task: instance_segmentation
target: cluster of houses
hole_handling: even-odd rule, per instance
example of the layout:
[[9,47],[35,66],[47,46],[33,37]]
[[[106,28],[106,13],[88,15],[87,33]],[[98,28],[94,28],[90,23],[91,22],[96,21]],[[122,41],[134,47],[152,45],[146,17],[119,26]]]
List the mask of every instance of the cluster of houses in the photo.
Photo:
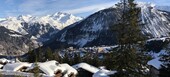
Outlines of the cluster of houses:
[[54,60],[43,62],[31,63],[25,62],[21,62],[17,59],[13,60],[8,60],[4,58],[1,58],[0,61],[0,74],[3,76],[17,76],[30,77],[34,77],[34,74],[30,72],[30,71],[35,69],[38,65],[39,73],[40,75],[44,77],[110,77],[108,76],[112,75],[116,73],[116,71],[112,71],[102,68],[98,68],[90,65],[86,63],[81,63],[71,66],[69,64],[65,63],[61,64]]
[[67,49],[61,51],[72,52],[85,52],[98,53],[109,53],[113,48],[117,47],[117,45],[113,46],[106,46],[102,45],[104,46],[100,46],[96,47],[98,46],[90,47],[85,47],[77,49],[76,49],[72,47],[67,48]]

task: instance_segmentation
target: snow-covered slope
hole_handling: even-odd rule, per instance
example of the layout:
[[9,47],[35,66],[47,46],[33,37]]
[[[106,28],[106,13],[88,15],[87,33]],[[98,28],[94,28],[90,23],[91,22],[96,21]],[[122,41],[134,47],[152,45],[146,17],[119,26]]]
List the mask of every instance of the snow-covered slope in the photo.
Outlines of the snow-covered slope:
[[[4,27],[2,28],[11,31],[13,31],[13,34],[8,34],[9,32],[3,34],[7,34],[9,36],[4,36],[4,38],[8,37],[10,39],[7,41],[12,42],[10,38],[9,37],[13,38],[14,37],[20,38],[20,43],[25,43],[27,47],[28,46],[30,46],[26,44],[24,40],[26,39],[33,42],[38,45],[43,43],[44,42],[45,42],[51,38],[54,37],[54,33],[55,34],[59,31],[67,26],[79,21],[83,19],[81,17],[77,17],[71,14],[63,13],[59,12],[52,15],[48,15],[40,17],[33,16],[29,15],[21,15],[17,17],[9,17],[0,21],[0,27]],[[18,47],[13,44],[15,43],[11,43],[14,45],[4,46],[5,45],[0,43],[3,47],[6,47],[4,51],[7,51],[7,49],[11,48],[10,52],[11,51],[14,52],[21,51],[19,52],[25,52],[24,45],[23,48],[19,48],[12,51],[12,47],[10,46]],[[1,41],[6,41],[4,40],[0,40]],[[27,49],[30,47],[25,48]],[[21,49],[23,50],[20,50]]]
[[[51,46],[53,48],[56,46],[64,45],[67,46],[74,46],[78,47],[89,46],[93,46],[108,45],[112,45],[116,44],[116,40],[115,35],[110,29],[111,26],[115,24],[116,24],[120,17],[121,11],[115,7],[110,7],[112,8],[108,8],[95,13],[91,15],[82,21],[78,23],[76,23],[64,29],[57,34],[57,38],[52,41],[51,43],[47,44],[47,46]],[[170,12],[168,12],[157,10],[153,4],[147,4],[141,3],[137,6],[141,8],[141,15],[142,23],[146,24],[141,28],[143,33],[151,38],[168,36],[170,31]],[[58,44],[59,43],[61,44]]]

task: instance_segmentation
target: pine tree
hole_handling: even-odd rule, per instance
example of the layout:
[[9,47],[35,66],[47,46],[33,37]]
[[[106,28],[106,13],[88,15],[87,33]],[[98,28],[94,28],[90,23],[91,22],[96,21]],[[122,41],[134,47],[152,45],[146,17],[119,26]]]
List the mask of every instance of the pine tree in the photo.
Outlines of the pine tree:
[[27,56],[28,54],[27,59],[27,61],[30,62],[35,62],[36,56],[35,51],[28,51]]
[[39,77],[40,76],[39,71],[40,73],[39,68],[39,67],[36,60],[35,65],[35,66],[33,70],[34,76],[35,77]]
[[81,58],[80,53],[74,53],[73,61],[73,65],[76,64],[80,63],[81,62],[82,62]]
[[106,66],[106,68],[110,70],[110,69],[114,69],[113,61],[114,63],[113,58],[114,55],[109,53],[107,54],[105,54],[103,60],[102,64],[105,66]]
[[48,47],[46,51],[45,56],[46,60],[50,60],[55,59],[53,57],[53,53],[51,49]]
[[170,48],[168,43],[166,47],[165,45],[165,53],[160,56],[161,57],[160,60],[163,64],[162,64],[160,69],[159,70],[160,72],[159,77],[170,77]]
[[62,63],[62,59],[59,53],[60,50],[55,50],[55,52],[53,54],[54,60],[59,61],[57,62]]
[[144,66],[147,66],[147,63],[149,59],[146,54],[145,51],[145,39],[146,39],[143,34],[142,34],[140,29],[142,24],[140,24],[140,20],[139,16],[140,12],[140,8],[137,8],[135,2],[134,4],[134,0],[124,0],[119,4],[118,9],[119,10],[123,11],[122,12],[119,22],[119,23],[113,26],[114,32],[116,32],[117,35],[118,47],[113,50],[112,54],[113,64],[113,68],[119,72],[116,75],[116,77],[146,77],[146,74],[142,71],[145,70]]
[[69,53],[67,52],[65,52],[63,58],[62,59],[63,63],[67,63],[70,64],[70,60]]

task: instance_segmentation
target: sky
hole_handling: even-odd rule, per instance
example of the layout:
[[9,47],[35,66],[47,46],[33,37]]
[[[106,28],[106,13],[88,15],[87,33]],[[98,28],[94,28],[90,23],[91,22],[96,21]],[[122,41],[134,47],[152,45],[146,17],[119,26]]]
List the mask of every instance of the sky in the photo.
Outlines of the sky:
[[[85,17],[95,12],[105,8],[113,6],[113,5],[119,1],[120,0],[0,0],[0,18],[3,18],[11,16],[26,15],[41,16],[51,14],[53,14],[57,12],[64,12],[73,14],[77,16]],[[149,2],[153,3],[157,5],[161,5],[165,6],[170,5],[170,0],[138,0],[136,1],[145,2]]]

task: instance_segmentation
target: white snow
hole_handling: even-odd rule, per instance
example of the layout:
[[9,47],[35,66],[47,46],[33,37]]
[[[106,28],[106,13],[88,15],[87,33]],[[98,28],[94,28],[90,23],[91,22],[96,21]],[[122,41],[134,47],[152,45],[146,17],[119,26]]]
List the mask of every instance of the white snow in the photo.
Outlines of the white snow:
[[[50,60],[52,61],[43,62],[39,62],[37,63],[39,67],[39,69],[44,73],[40,73],[44,76],[42,77],[50,77],[55,76],[55,73],[60,70],[63,75],[63,77],[67,77],[71,74],[77,75],[78,73],[77,69],[81,68],[90,72],[93,73],[93,77],[110,77],[108,76],[116,73],[116,71],[112,71],[105,69],[100,69],[90,65],[86,63],[80,63],[73,66],[71,66],[65,63],[61,64],[60,65],[57,61],[53,60]],[[24,71],[28,71],[34,68],[35,68],[35,63],[33,64],[34,63],[29,63],[25,62],[15,61],[15,63],[8,63],[5,65],[1,65],[0,63],[0,68],[3,67],[3,70],[0,70],[1,74],[6,75],[13,75],[28,76],[32,76],[33,74],[31,73],[23,72],[18,69],[21,69],[22,67],[26,67],[28,68]],[[2,61],[6,62],[5,61],[5,60],[2,59]]]
[[82,68],[83,69],[88,71],[92,73],[95,73],[99,71],[99,68],[97,68],[86,63],[81,63],[71,66],[76,69]]
[[14,71],[10,71],[4,70],[6,71],[0,70],[2,76],[3,75],[8,75],[6,76],[13,75],[11,76],[16,75],[13,77],[17,76],[28,77],[33,77],[34,76],[33,73],[21,72]]
[[39,23],[44,25],[51,24],[49,25],[55,29],[61,30],[62,29],[69,25],[70,25],[83,19],[81,17],[77,17],[71,14],[58,12],[59,13],[56,13],[52,15],[48,15],[40,17],[37,17],[29,15],[21,15],[17,17],[9,17],[5,19],[2,20],[4,21],[0,21],[0,26],[3,26],[8,29],[15,31],[24,35],[28,34],[28,33],[24,25],[22,25],[20,24],[24,22],[28,23],[29,27],[35,24],[35,23]]
[[68,75],[72,73],[75,75],[79,74],[78,73],[76,69],[65,63],[63,64],[58,65],[64,68],[66,68],[67,72],[65,73]]
[[31,67],[32,64],[30,63],[23,62],[20,62],[16,63],[9,63],[5,65],[4,64],[3,70],[16,71],[17,71],[23,67]]
[[116,73],[116,71],[111,71],[104,69],[99,70],[98,72],[94,73],[92,77],[111,77],[108,75],[112,75]]
[[5,58],[1,58],[0,61],[0,63],[7,63],[11,62],[11,61]]
[[100,69],[90,65],[86,63],[81,63],[71,66],[76,69],[82,68],[83,69],[92,73],[93,73],[93,77],[110,77],[108,76],[116,73],[116,71],[110,71],[106,69]]
[[[49,61],[42,63],[37,63],[39,67],[39,69],[45,73],[46,75],[50,76],[54,76],[56,71],[61,70],[61,72],[64,72],[66,69],[62,67],[57,65],[59,63],[57,61],[51,60],[53,61]],[[32,69],[36,66],[34,64],[33,66],[28,69]]]
[[164,53],[166,52],[163,50],[161,52],[157,53],[153,53],[153,55],[154,59],[150,60],[147,64],[151,65],[157,68],[158,69],[159,69],[161,64],[163,63],[159,61],[160,57],[159,56]]
[[147,40],[147,42],[156,40],[159,41],[157,40],[162,40],[163,42],[167,40],[165,39],[169,39],[170,37],[163,37],[161,38],[154,38]]
[[[97,35],[93,35],[87,34],[86,35],[82,35],[82,36],[75,38],[79,40],[73,40],[68,42],[68,44],[74,44],[80,46],[78,47],[83,47],[85,44],[93,40],[97,37]],[[78,39],[79,37],[80,39]],[[80,38],[80,37],[81,37],[82,38]]]
[[9,34],[10,36],[15,37],[22,37],[22,35],[14,34]]
[[[170,27],[168,26],[168,21],[169,23],[168,19],[167,15],[166,15],[157,9],[154,4],[150,3],[146,3],[140,2],[142,3],[138,3],[138,7],[141,7],[141,13],[142,23],[146,25],[143,26],[143,30],[142,31],[149,34],[152,34],[154,38],[155,37],[168,36],[169,34],[169,29]],[[166,21],[167,23],[165,23]]]
[[21,25],[21,21],[19,19],[18,21],[16,17],[10,17],[5,20],[1,21],[0,22],[0,26],[3,26],[8,29],[15,31],[24,35],[28,34],[22,27],[24,26]]

